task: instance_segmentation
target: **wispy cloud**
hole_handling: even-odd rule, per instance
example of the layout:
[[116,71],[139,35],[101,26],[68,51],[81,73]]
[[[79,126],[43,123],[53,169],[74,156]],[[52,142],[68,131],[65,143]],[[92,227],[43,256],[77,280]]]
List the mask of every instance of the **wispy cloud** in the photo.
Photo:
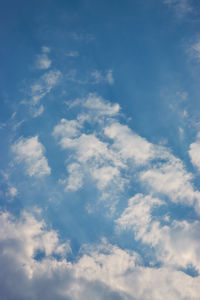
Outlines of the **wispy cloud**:
[[97,70],[94,70],[96,71],[91,72],[92,79],[93,79],[95,84],[100,84],[98,83],[106,82],[111,85],[114,84],[113,71],[111,70],[106,71],[104,75],[101,71]]
[[192,8],[191,1],[189,0],[164,0],[163,2],[166,4],[171,6],[175,11],[178,17],[182,17],[189,13],[193,11],[193,6]]
[[31,103],[32,105],[36,105],[39,101],[55,87],[59,81],[61,77],[61,72],[57,70],[50,70],[42,75],[39,80],[38,80],[33,84],[32,84],[30,88],[31,92],[30,91],[31,97]]
[[74,57],[74,58],[79,56],[79,52],[77,51],[70,51],[66,53],[66,56],[70,57]]

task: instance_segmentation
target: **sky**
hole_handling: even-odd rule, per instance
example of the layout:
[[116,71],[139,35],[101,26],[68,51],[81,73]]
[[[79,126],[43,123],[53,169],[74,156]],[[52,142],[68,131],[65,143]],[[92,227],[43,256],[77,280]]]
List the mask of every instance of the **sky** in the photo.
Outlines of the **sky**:
[[200,288],[200,100],[200,4],[198,0],[72,0],[0,1],[0,140],[0,299],[5,300],[80,300],[167,300],[199,300]]

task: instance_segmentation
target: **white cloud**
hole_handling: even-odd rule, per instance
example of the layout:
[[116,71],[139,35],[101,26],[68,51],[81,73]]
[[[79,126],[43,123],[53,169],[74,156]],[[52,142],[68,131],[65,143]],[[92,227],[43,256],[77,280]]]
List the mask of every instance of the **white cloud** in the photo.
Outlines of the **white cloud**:
[[68,178],[63,180],[59,180],[60,183],[65,185],[65,191],[76,191],[82,187],[83,181],[83,175],[82,170],[80,164],[74,163],[71,164],[67,166],[67,170],[69,174]]
[[116,122],[105,128],[104,129],[105,135],[111,139],[113,140],[113,146],[112,146],[115,151],[119,152],[121,156],[125,159],[133,159],[134,162],[139,165],[144,164],[155,156],[154,146],[145,139],[134,133],[128,126],[120,124],[119,122]]
[[156,207],[165,204],[165,203],[157,198],[153,198],[150,196],[145,196],[142,194],[136,194],[135,196],[129,199],[128,206],[124,211],[118,220],[116,221],[120,226],[121,227],[125,229],[127,228],[134,227],[137,232],[137,236],[141,236],[143,232],[147,230],[152,220],[151,211]]
[[50,68],[50,65],[51,67],[52,62],[46,54],[41,54],[37,56],[36,63],[35,62],[36,68],[43,70]]
[[[147,196],[140,194],[138,194],[129,200],[128,206],[124,211],[120,217],[116,222],[117,228],[126,229],[132,228],[136,240],[140,239],[144,243],[149,245],[155,248],[155,255],[158,261],[160,261],[165,265],[171,267],[179,268],[181,267],[187,269],[187,267],[192,265],[196,270],[200,271],[200,255],[198,250],[200,246],[200,236],[198,230],[200,223],[199,221],[188,222],[186,221],[177,221],[175,220],[171,222],[169,218],[161,217],[155,217],[152,213],[155,207],[165,204],[157,198],[152,198],[151,196]],[[167,224],[161,225],[160,220],[167,222]]]
[[118,168],[116,167],[109,166],[105,166],[100,168],[93,168],[95,169],[91,170],[91,174],[94,179],[97,180],[97,185],[100,190],[105,188],[109,183],[114,181],[117,180],[119,185],[120,185],[119,179],[120,175],[120,172]]
[[73,120],[61,119],[59,124],[54,127],[53,134],[56,137],[61,137],[61,139],[67,138],[71,138],[76,137],[80,135],[80,130],[81,126],[79,122],[77,120]]
[[39,141],[37,136],[34,137],[28,138],[24,138],[22,137],[16,142],[12,145],[11,150],[14,152],[15,156],[17,162],[24,162],[27,174],[30,176],[37,176],[39,177],[45,175],[49,175],[51,171],[50,166],[49,168],[47,160],[44,155],[44,151],[45,151],[43,146]]
[[101,97],[95,94],[93,94],[91,93],[83,103],[82,105],[90,110],[94,111],[96,114],[104,116],[115,116],[119,113],[120,109],[120,107],[118,103],[112,103],[108,101],[106,101]]
[[194,143],[190,144],[189,150],[188,152],[192,163],[198,170],[199,172],[200,170],[200,153],[199,155],[200,151],[200,133],[198,133],[196,140]]
[[199,191],[195,191],[191,183],[192,175],[186,171],[181,161],[173,156],[172,155],[166,163],[155,164],[155,166],[150,169],[146,170],[140,174],[140,179],[152,189],[158,193],[162,193],[169,196],[172,201],[177,202],[181,202],[189,205],[193,205],[200,197]]
[[13,186],[10,186],[8,191],[9,195],[13,198],[13,197],[17,196],[18,192],[17,188]]
[[[143,266],[141,258],[135,252],[122,249],[103,240],[101,244],[92,246],[86,245],[82,249],[79,259],[73,263],[67,261],[65,257],[70,250],[69,242],[64,243],[60,243],[57,233],[52,230],[47,230],[44,221],[36,219],[32,214],[25,212],[17,219],[5,212],[0,214],[0,264],[1,270],[0,277],[1,295],[2,299],[11,300],[17,299],[24,300],[29,299],[36,300],[40,298],[45,298],[51,300],[77,300],[81,299],[85,300],[92,299],[105,300],[103,299],[116,300],[142,300],[163,300],[167,299],[180,300],[192,299],[198,300],[200,292],[200,277],[192,277],[168,267],[153,268]],[[38,251],[44,251],[44,257],[36,261]],[[180,248],[181,256],[184,247]],[[60,259],[56,258],[58,255]]]
[[[79,105],[80,109],[76,119],[70,121],[63,119],[54,129],[53,134],[59,141],[62,148],[70,151],[71,158],[77,163],[81,165],[82,173],[85,174],[95,181],[98,189],[102,191],[102,199],[106,195],[111,195],[105,191],[111,183],[113,185],[112,192],[114,191],[114,185],[116,191],[123,190],[125,184],[130,183],[133,176],[141,186],[156,196],[160,195],[168,196],[170,201],[176,202],[195,207],[196,211],[200,212],[200,194],[193,186],[192,181],[193,177],[186,169],[182,161],[174,156],[167,147],[153,144],[137,134],[130,128],[126,125],[120,123],[117,119],[120,109],[118,104],[109,102],[95,94],[90,94],[84,100],[76,99],[74,103],[69,103],[70,108]],[[90,123],[90,130],[86,132],[87,123]],[[127,169],[127,175],[121,171]]]

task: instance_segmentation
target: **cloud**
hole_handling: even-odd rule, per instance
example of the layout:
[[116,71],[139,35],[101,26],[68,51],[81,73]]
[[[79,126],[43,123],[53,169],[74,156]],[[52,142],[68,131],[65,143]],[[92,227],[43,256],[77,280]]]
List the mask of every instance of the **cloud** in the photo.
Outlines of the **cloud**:
[[193,11],[193,7],[192,7],[190,2],[192,1],[189,0],[164,0],[163,2],[168,5],[172,6],[172,9],[173,7],[178,17],[182,17],[189,13]]
[[146,196],[142,194],[136,194],[134,197],[130,198],[128,202],[128,206],[124,211],[120,217],[116,222],[120,227],[125,229],[128,228],[132,228],[132,226],[137,233],[136,237],[138,238],[141,237],[144,232],[144,230],[147,230],[152,220],[152,216],[151,213],[155,207],[157,207],[166,203],[157,198],[153,198],[152,196],[148,195]]
[[37,117],[41,115],[44,111],[44,106],[42,105],[40,105],[39,108],[35,109],[34,108],[33,117]]
[[17,196],[18,192],[17,188],[13,186],[9,187],[8,194],[9,192],[9,194],[12,198],[16,196]]
[[25,165],[26,172],[29,176],[33,176],[40,177],[45,175],[49,175],[51,171],[50,167],[48,165],[47,159],[45,158],[44,153],[45,151],[43,145],[39,142],[38,137],[39,136],[34,136],[36,137],[24,138],[22,137],[16,142],[12,145],[11,149],[15,156],[16,161],[20,163],[23,162]]
[[106,78],[107,82],[111,85],[114,84],[113,71],[112,70],[108,70],[106,74]]
[[49,47],[45,46],[42,47],[42,52],[45,53],[49,53],[51,50]]
[[74,57],[74,58],[79,56],[79,52],[77,51],[70,51],[66,53],[66,56],[70,57]]
[[96,113],[94,114],[105,116],[117,116],[120,110],[120,106],[118,103],[114,103],[114,104],[108,101],[106,101],[101,97],[93,93],[90,93],[86,99],[82,104],[83,106],[84,107],[92,111],[92,114]]
[[154,157],[155,157],[154,146],[145,139],[134,133],[128,126],[120,124],[119,122],[115,122],[109,126],[104,128],[104,132],[107,137],[113,140],[112,148],[119,153],[124,160],[131,159],[137,164],[139,165],[145,163]]
[[192,185],[193,175],[187,171],[182,161],[174,156],[168,148],[163,146],[154,144],[137,134],[129,127],[118,120],[120,110],[120,106],[116,103],[112,103],[95,94],[89,94],[87,98],[77,99],[67,105],[72,109],[78,105],[79,107],[79,112],[74,120],[63,119],[54,127],[53,134],[63,149],[67,150],[74,163],[78,163],[81,169],[80,174],[87,174],[83,176],[91,179],[101,192],[102,199],[106,196],[107,199],[114,194],[119,198],[120,192],[134,180],[147,192],[151,193],[155,198],[167,196],[169,201],[175,202],[194,207],[199,214],[200,208],[200,192]]
[[36,63],[35,62],[36,68],[43,70],[50,68],[50,65],[51,67],[52,62],[46,54],[41,54],[37,56]]
[[196,58],[198,59],[196,60],[200,60],[200,41],[197,41],[192,47],[193,53],[195,57]]
[[140,179],[150,187],[151,191],[154,191],[158,193],[162,193],[170,197],[171,201],[176,202],[180,202],[187,205],[194,205],[200,198],[200,193],[197,191],[195,191],[191,183],[192,175],[185,170],[183,163],[172,155],[169,156],[166,162],[158,163],[151,168],[140,173]]
[[97,84],[102,82],[106,82],[110,84],[110,85],[114,84],[113,72],[112,70],[108,70],[105,74],[102,74],[102,72],[98,70],[96,70],[92,72],[91,75],[94,80],[94,83]]
[[117,228],[121,228],[123,230],[132,229],[136,240],[141,240],[143,243],[155,248],[156,261],[162,262],[165,266],[179,268],[184,268],[186,271],[189,266],[191,266],[200,272],[200,256],[198,251],[200,244],[200,237],[198,232],[198,228],[200,224],[199,221],[188,222],[184,220],[184,221],[171,220],[163,217],[163,216],[156,217],[153,213],[155,208],[161,205],[165,205],[165,203],[156,198],[152,198],[151,196],[146,196],[141,194],[137,194],[129,200],[128,206],[124,211],[118,220],[116,220]]
[[189,151],[189,155],[192,163],[198,170],[199,172],[200,170],[200,133],[199,135],[198,133],[197,138],[196,142],[195,142],[191,144],[190,143]]
[[62,180],[60,179],[59,181],[60,183],[65,185],[65,191],[76,191],[82,187],[83,181],[83,175],[80,164],[74,163],[67,165],[67,170],[69,175],[67,179]]
[[[2,299],[11,300],[18,299],[22,300],[29,299],[36,300],[40,298],[46,298],[52,300],[77,300],[81,299],[86,300],[90,299],[129,300],[147,300],[151,299],[160,300],[164,300],[168,298],[175,300],[198,299],[200,291],[200,278],[189,276],[183,272],[167,267],[156,268],[143,266],[142,261],[139,255],[133,251],[121,249],[116,245],[109,244],[104,238],[100,244],[94,245],[85,245],[80,253],[80,257],[74,262],[69,262],[66,258],[68,254],[71,251],[68,240],[66,243],[61,243],[56,232],[52,230],[48,230],[44,221],[30,213],[24,211],[21,215],[17,218],[6,212],[0,213],[0,265],[1,269],[0,280],[1,295]],[[39,257],[37,253],[44,253]]]
[[57,85],[61,77],[61,72],[57,70],[50,70],[42,75],[38,81],[31,85],[31,103],[32,105],[36,105],[46,94],[50,93],[53,88]]

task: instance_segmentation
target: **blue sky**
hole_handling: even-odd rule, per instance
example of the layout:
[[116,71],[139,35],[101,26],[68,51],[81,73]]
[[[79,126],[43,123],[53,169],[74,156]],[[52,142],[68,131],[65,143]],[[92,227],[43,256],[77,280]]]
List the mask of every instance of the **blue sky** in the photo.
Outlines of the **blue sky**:
[[198,300],[200,292],[200,239],[199,235],[200,221],[200,121],[199,87],[200,43],[199,27],[200,17],[200,4],[194,0],[161,0],[91,1],[11,1],[0,2],[0,36],[1,42],[0,69],[0,136],[1,140],[0,171],[0,281],[1,300],[28,299],[72,300],[85,299],[160,300],[164,299],[183,300]]

